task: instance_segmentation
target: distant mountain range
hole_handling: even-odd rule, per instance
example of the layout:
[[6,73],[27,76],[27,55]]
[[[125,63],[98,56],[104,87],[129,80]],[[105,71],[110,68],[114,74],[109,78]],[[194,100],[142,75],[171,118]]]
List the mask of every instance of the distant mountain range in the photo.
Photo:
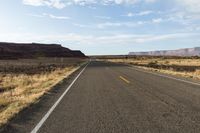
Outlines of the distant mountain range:
[[60,46],[62,45],[56,44],[48,44],[30,43],[12,43],[0,42],[0,59],[12,59],[29,58],[46,57],[86,57],[81,51],[77,50],[71,50],[67,48]]
[[200,56],[200,47],[197,47],[193,48],[189,48],[174,50],[166,50],[156,51],[140,52],[130,52],[129,55],[143,55],[158,56]]

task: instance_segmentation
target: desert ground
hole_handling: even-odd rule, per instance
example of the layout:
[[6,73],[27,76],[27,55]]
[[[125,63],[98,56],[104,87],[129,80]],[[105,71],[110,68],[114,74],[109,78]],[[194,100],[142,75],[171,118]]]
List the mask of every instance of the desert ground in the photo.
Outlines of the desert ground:
[[132,65],[145,69],[153,71],[157,71],[159,72],[173,75],[178,76],[200,80],[200,57],[187,57],[169,56],[127,56],[103,56],[99,59],[112,62],[121,63]]
[[80,66],[86,62],[86,59],[76,58],[59,58],[53,57],[55,58],[45,58],[29,59],[7,60],[0,60],[0,127],[12,118],[19,112],[24,108],[28,106],[33,103],[35,103],[39,100],[41,96],[48,92],[52,87],[77,70]]

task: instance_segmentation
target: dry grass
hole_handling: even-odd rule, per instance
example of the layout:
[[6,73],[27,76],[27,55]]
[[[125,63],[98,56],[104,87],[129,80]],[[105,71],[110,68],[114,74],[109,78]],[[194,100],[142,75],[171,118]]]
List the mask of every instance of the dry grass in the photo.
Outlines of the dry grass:
[[107,59],[107,61],[118,62],[124,63],[127,62],[125,63],[143,64],[145,65],[150,63],[153,62],[157,62],[158,65],[171,65],[186,66],[200,66],[200,59],[169,59],[155,58],[151,59],[153,58],[138,58],[136,59]]
[[80,67],[80,63],[83,63],[83,61],[76,61],[76,65],[68,63],[67,64],[69,65],[65,65],[61,67],[56,67],[50,71],[45,71],[38,73],[33,73],[29,74],[25,73],[7,73],[1,72],[0,75],[0,126],[4,124],[10,119],[14,116],[20,111],[32,103],[36,102],[42,95],[46,93],[55,85]]
[[184,77],[189,78],[200,80],[200,69],[193,72],[182,71],[182,72],[172,70],[158,69],[147,67],[140,67],[140,66],[138,67],[144,69],[148,70],[155,71],[167,74],[171,74],[172,75]]
[[169,57],[171,58],[153,57],[155,58],[149,57],[136,57],[138,58],[120,59],[106,59],[106,61],[108,61],[120,63],[125,63],[137,66],[141,68],[148,69],[148,70],[157,71],[168,74],[181,76],[184,77],[196,79],[200,80],[200,59],[184,58],[175,58]]

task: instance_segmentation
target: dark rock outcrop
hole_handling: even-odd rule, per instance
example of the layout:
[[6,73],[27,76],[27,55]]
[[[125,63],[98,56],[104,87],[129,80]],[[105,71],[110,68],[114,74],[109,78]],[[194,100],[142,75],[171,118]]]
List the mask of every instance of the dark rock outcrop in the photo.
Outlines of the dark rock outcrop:
[[30,43],[12,43],[0,42],[0,59],[12,59],[29,58],[46,57],[80,57],[82,58],[87,57],[80,51],[76,50],[74,51],[67,48],[60,46],[62,45],[56,44],[48,44]]

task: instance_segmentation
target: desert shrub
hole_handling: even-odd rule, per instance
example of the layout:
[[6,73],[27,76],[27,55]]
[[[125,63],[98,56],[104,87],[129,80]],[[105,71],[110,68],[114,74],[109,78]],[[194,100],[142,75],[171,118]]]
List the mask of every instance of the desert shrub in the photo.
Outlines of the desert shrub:
[[164,64],[169,64],[170,62],[169,61],[165,61]]
[[149,62],[147,66],[152,67],[158,66],[157,65],[158,62],[156,61],[152,61],[150,62]]

